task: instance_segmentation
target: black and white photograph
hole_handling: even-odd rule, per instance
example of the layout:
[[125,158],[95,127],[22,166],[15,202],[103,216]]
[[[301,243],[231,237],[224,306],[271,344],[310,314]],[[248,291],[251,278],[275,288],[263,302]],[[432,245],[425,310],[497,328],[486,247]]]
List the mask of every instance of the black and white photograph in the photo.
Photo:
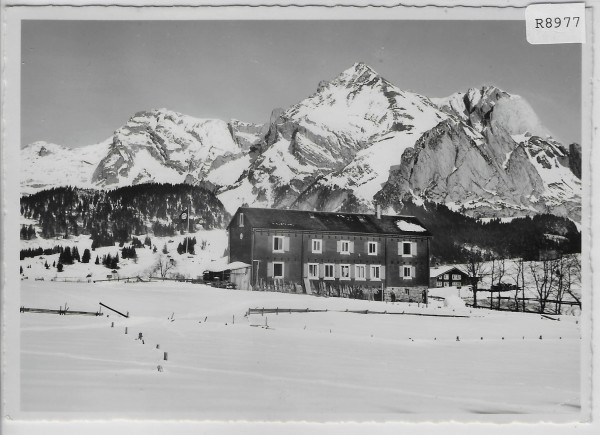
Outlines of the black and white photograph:
[[12,300],[3,342],[15,338],[9,382],[17,392],[4,395],[17,419],[137,419],[269,422],[585,422],[590,418],[591,394],[590,147],[589,73],[591,43],[531,44],[527,39],[523,10],[480,10],[481,19],[433,8],[414,10],[366,10],[346,16],[348,9],[303,8],[299,11],[239,7],[185,12],[139,9],[112,16],[108,7],[95,14],[25,14],[8,23],[19,30],[18,65],[7,63],[18,76],[10,105],[14,141],[3,144],[3,181],[4,208],[4,250],[13,260],[4,264],[3,298]]

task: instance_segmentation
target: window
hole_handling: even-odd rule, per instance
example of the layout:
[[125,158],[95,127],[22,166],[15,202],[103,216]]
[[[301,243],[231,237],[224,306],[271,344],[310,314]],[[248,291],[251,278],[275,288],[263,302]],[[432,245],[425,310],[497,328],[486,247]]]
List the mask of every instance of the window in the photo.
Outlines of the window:
[[284,237],[280,236],[273,236],[273,252],[284,252]]
[[371,280],[381,280],[381,266],[377,265],[371,265],[370,268],[370,274]]
[[444,274],[443,277],[444,280],[448,280],[450,279],[450,275],[448,274]]
[[461,275],[459,274],[452,274],[452,280],[453,280],[457,281],[456,280],[460,281],[461,279]]
[[368,255],[377,255],[378,242],[368,242]]
[[273,265],[273,278],[283,278],[284,276],[284,263],[282,262],[274,262]]
[[448,282],[444,282],[443,285],[443,287],[449,287],[450,285],[450,283]]
[[322,239],[312,239],[312,253],[322,253]]
[[413,277],[413,267],[411,266],[402,266],[402,278],[405,279],[412,279]]
[[350,278],[350,265],[346,264],[342,264],[341,266],[340,264],[340,279],[343,280],[349,280]]
[[352,243],[349,241],[343,240],[338,242],[338,252],[345,255],[349,255],[352,251]]
[[355,265],[355,279],[358,280],[365,280],[366,278],[366,266],[364,265]]
[[402,242],[402,256],[404,256],[408,257],[413,256],[413,243],[411,242]]
[[318,279],[318,264],[316,263],[309,263],[308,266],[308,277],[311,279]]
[[334,278],[334,265],[332,264],[325,264],[324,267],[324,279],[333,280]]
[[437,281],[436,284],[437,287],[442,287],[443,283],[441,281]]
[[405,289],[405,295],[409,295],[410,293],[410,289],[406,288]]
[[241,213],[239,215],[239,227],[244,227],[244,215],[245,214]]

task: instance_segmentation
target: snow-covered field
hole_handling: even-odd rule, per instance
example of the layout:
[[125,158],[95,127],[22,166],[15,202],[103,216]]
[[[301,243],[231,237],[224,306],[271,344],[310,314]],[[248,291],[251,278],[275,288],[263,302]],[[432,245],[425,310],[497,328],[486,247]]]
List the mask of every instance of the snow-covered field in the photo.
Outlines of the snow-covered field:
[[[158,247],[156,252],[147,247],[136,249],[137,259],[120,259],[117,272],[114,277],[124,278],[140,276],[144,277],[161,275],[157,267],[158,260],[167,261],[174,260],[173,268],[169,270],[166,276],[171,277],[178,275],[188,278],[198,278],[207,268],[227,264],[227,259],[224,255],[227,244],[227,232],[223,230],[204,230],[194,233],[190,233],[188,237],[196,237],[195,255],[177,253],[177,247],[189,234],[164,237],[151,237],[152,245]],[[65,265],[63,272],[58,272],[52,265],[59,260],[59,254],[45,255],[24,259],[20,263],[24,270],[23,276],[30,280],[43,278],[44,280],[85,279],[89,276],[90,281],[104,279],[112,272],[101,264],[102,257],[108,254],[121,256],[120,248],[116,245],[111,247],[101,247],[91,252],[91,259],[88,264],[75,261],[73,265]],[[72,248],[76,245],[81,256],[85,249],[91,249],[92,240],[89,235],[80,235],[65,239],[61,238],[53,239],[36,238],[31,240],[21,240],[21,249],[36,248],[41,247],[45,249],[58,245]],[[138,238],[143,242],[146,235],[139,235]],[[100,264],[95,264],[95,258],[99,256]],[[205,249],[201,249],[202,242],[206,242]],[[167,250],[167,254],[162,253],[164,246]],[[45,268],[46,263],[51,267]]]
[[[117,416],[162,418],[177,416],[197,419],[302,420],[404,420],[408,414],[444,414],[456,419],[459,414],[573,414],[580,412],[580,327],[576,316],[562,316],[558,321],[531,314],[471,310],[441,303],[424,307],[416,304],[388,303],[276,293],[217,289],[202,285],[172,282],[128,283],[69,283],[21,280],[21,306],[56,309],[67,303],[71,310],[97,311],[99,301],[131,315],[128,319],[104,309],[104,317],[21,313],[21,410],[28,412],[104,412]],[[325,308],[328,312],[246,314],[249,308]],[[385,311],[389,314],[357,314],[345,310]]]

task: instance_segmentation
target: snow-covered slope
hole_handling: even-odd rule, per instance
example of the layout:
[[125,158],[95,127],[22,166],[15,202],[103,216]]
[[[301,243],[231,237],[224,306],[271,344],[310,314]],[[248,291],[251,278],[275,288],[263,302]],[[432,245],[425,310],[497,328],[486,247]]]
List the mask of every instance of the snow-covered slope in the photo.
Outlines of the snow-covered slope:
[[114,134],[109,153],[102,160],[93,175],[92,183],[100,187],[110,187],[144,183],[152,181],[159,182],[177,182],[206,180],[218,185],[234,183],[248,164],[247,150],[256,139],[249,131],[233,131],[234,126],[248,127],[240,122],[228,124],[221,120],[197,119],[164,109],[148,112],[139,112]]
[[44,189],[58,186],[75,185],[82,187],[92,187],[92,175],[103,157],[109,152],[109,140],[97,144],[75,148],[71,148],[41,141],[30,144],[21,149],[21,194],[30,194]]

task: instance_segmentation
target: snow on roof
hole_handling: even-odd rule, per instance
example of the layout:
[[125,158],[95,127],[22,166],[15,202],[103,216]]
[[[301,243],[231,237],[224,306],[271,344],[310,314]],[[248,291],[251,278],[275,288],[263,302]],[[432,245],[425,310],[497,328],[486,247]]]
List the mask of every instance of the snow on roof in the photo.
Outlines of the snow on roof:
[[441,266],[433,268],[430,268],[430,277],[432,278],[437,277],[440,275],[450,272],[450,271],[455,269],[460,272],[465,273],[457,267],[453,265],[447,265],[445,266]]
[[238,261],[226,264],[219,264],[211,265],[205,270],[212,272],[219,272],[227,270],[235,270],[250,267],[250,264],[245,263]]
[[401,231],[418,232],[424,232],[427,230],[426,229],[416,224],[403,220],[398,220],[396,221],[396,225]]
[[[431,236],[415,216],[404,216],[382,215],[378,218],[373,214],[361,213],[363,214],[332,212],[326,212],[272,209],[249,207],[241,207],[237,210],[244,213],[248,224],[254,228],[285,229],[308,231],[321,231],[367,233],[390,234],[412,234],[420,236]],[[233,218],[229,225],[235,220]]]

